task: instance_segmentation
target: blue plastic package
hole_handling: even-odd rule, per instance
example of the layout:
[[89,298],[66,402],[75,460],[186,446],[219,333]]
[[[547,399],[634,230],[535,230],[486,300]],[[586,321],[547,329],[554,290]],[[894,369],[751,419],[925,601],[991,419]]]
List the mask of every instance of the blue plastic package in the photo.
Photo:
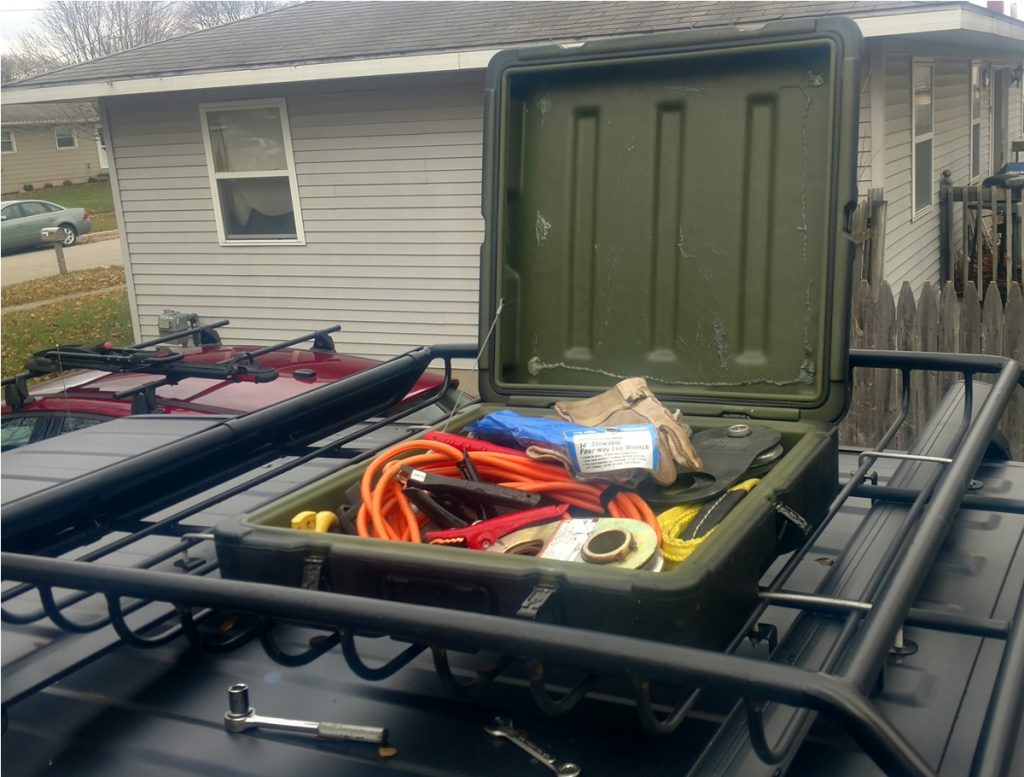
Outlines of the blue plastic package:
[[506,446],[524,449],[535,447],[558,453],[565,460],[571,462],[575,470],[581,474],[594,474],[627,470],[656,468],[659,461],[658,439],[652,424],[640,424],[609,428],[592,428],[561,420],[524,416],[509,410],[501,410],[491,414],[467,426],[465,431],[473,436]]
[[493,413],[467,426],[465,431],[473,436],[510,447],[526,448],[534,445],[551,449],[564,449],[566,444],[566,434],[589,431],[588,427],[561,420],[523,416],[511,410],[501,410]]

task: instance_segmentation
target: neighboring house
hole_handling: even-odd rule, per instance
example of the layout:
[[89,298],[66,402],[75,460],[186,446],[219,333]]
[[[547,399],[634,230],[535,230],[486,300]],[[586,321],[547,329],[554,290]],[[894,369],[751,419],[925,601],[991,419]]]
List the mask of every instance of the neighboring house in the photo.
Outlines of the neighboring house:
[[727,3],[315,3],[298,5],[30,79],[2,90],[5,104],[58,100],[98,99],[112,157],[112,175],[136,333],[141,338],[156,335],[158,316],[166,306],[232,320],[236,335],[260,343],[328,321],[341,321],[346,351],[384,357],[417,343],[473,340],[477,335],[478,255],[483,226],[480,216],[483,69],[496,51],[506,47],[735,24],[749,25],[789,17],[844,13],[855,18],[867,40],[863,67],[860,178],[862,191],[882,186],[889,201],[886,276],[895,283],[938,279],[938,228],[935,202],[941,171],[950,168],[957,183],[989,173],[1005,158],[1010,139],[1022,137],[1020,70],[1024,23],[968,3],[819,2]]
[[107,174],[108,166],[99,117],[91,104],[64,103],[33,105],[4,105],[0,117],[0,182],[4,194],[22,191],[27,184],[37,190],[48,184],[59,186],[65,182],[80,183]]

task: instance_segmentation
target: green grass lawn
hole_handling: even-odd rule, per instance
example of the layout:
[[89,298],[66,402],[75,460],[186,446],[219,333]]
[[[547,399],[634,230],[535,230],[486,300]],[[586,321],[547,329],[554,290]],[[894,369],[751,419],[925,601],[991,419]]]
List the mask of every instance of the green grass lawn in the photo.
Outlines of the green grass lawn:
[[54,276],[32,280],[4,287],[0,293],[0,305],[5,307],[46,300],[65,295],[107,288],[125,284],[124,267],[115,265],[73,272],[63,276]]
[[95,213],[89,210],[90,220],[93,225],[92,232],[97,233],[112,230],[116,230],[118,227],[115,214],[113,212],[107,213]]
[[1,325],[0,369],[5,377],[22,371],[28,358],[37,351],[58,345],[79,344],[92,345],[108,341],[120,346],[134,342],[126,290],[118,290],[74,299],[30,309],[3,314]]
[[93,232],[97,232],[117,229],[111,186],[108,180],[104,182],[80,184],[63,187],[39,188],[31,192],[21,192],[11,196],[15,199],[40,199],[56,203],[64,207],[81,207],[87,210],[93,223]]

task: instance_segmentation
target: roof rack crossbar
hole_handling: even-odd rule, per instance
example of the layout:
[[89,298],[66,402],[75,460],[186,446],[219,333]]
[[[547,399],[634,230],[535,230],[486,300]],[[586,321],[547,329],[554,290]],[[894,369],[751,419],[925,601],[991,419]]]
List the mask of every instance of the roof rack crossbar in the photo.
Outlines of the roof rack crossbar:
[[218,321],[184,330],[164,335],[159,337],[133,344],[129,347],[133,349],[141,349],[176,341],[184,338],[196,335],[202,336],[204,331],[208,331],[223,327],[229,324],[231,320],[223,319]]
[[330,327],[312,332],[301,336],[284,341],[256,350],[240,354],[224,361],[219,363],[226,364],[248,360],[280,350],[309,340],[320,341],[333,333],[341,330],[341,325],[336,324]]

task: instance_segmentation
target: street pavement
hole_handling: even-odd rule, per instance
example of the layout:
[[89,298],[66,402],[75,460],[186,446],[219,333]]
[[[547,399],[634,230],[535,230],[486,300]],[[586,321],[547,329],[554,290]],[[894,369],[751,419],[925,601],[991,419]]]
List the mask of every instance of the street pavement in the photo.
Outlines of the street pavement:
[[[3,256],[0,262],[0,285],[6,286],[25,281],[55,275],[59,272],[55,253],[52,247],[22,252]],[[115,238],[81,244],[64,249],[68,270],[73,271],[109,265],[123,265],[120,239]]]

